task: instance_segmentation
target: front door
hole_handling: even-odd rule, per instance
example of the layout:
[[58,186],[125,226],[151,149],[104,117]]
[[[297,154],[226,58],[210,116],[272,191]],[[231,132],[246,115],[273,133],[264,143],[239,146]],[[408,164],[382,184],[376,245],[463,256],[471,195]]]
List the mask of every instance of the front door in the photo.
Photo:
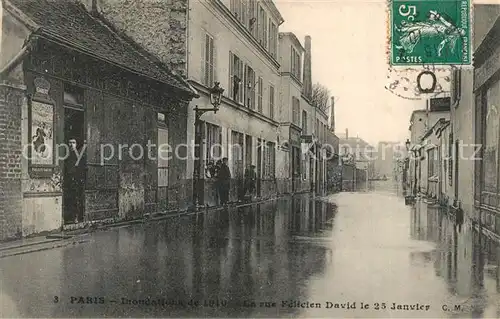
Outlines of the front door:
[[84,195],[86,176],[86,168],[84,143],[85,141],[84,118],[84,110],[76,107],[68,107],[64,106],[64,141],[70,151],[76,142],[77,153],[70,152],[64,163],[63,176],[63,214],[64,224],[83,222],[84,218]]

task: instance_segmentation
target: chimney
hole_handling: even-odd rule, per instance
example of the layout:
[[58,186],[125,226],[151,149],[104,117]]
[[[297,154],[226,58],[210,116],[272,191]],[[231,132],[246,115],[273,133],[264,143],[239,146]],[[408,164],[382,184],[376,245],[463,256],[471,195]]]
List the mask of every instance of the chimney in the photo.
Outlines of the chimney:
[[334,133],[335,133],[335,98],[333,95],[331,98],[330,115],[331,124],[330,125],[330,131]]
[[347,127],[345,131],[346,139],[347,140],[349,136],[348,135],[348,130]]
[[311,59],[312,55],[311,50],[311,37],[309,36],[305,36],[305,51],[303,63],[303,92],[304,96],[310,99],[312,98],[312,82]]

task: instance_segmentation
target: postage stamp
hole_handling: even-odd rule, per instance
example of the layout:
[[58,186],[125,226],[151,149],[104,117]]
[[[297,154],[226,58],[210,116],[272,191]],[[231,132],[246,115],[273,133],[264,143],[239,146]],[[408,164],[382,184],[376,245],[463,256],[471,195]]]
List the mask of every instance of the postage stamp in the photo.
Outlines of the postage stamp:
[[444,65],[452,64],[461,65],[471,65],[471,11],[470,0],[392,0],[390,7],[390,20],[391,32],[390,55],[391,65],[421,65],[425,64]]

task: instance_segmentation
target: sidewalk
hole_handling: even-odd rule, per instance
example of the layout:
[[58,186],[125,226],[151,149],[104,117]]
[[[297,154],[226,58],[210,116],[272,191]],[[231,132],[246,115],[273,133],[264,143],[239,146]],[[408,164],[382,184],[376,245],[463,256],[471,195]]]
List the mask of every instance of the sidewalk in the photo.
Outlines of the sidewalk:
[[[62,247],[87,242],[90,240],[90,234],[97,231],[104,231],[113,228],[129,226],[135,224],[146,223],[152,221],[157,221],[175,217],[186,216],[203,212],[215,211],[225,209],[221,206],[198,206],[198,207],[190,209],[147,214],[140,218],[131,220],[126,220],[115,222],[109,222],[97,221],[74,229],[55,232],[48,235],[41,235],[10,241],[0,242],[0,259],[3,258],[33,252]],[[247,202],[230,202],[228,208],[239,208],[275,200],[282,198],[313,193],[297,193],[295,194],[285,194],[276,197],[263,199],[257,198]]]

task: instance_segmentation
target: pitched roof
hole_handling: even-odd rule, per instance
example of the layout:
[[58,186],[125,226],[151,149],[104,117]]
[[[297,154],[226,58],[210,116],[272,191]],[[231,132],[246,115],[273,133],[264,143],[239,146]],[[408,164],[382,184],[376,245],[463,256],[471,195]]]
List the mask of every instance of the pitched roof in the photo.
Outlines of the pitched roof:
[[138,49],[137,45],[119,35],[102,21],[88,12],[83,5],[75,0],[8,0],[14,7],[41,28],[36,32],[58,43],[64,43],[85,53],[99,58],[133,72],[153,79],[196,96],[196,92],[186,81],[153,58]]

